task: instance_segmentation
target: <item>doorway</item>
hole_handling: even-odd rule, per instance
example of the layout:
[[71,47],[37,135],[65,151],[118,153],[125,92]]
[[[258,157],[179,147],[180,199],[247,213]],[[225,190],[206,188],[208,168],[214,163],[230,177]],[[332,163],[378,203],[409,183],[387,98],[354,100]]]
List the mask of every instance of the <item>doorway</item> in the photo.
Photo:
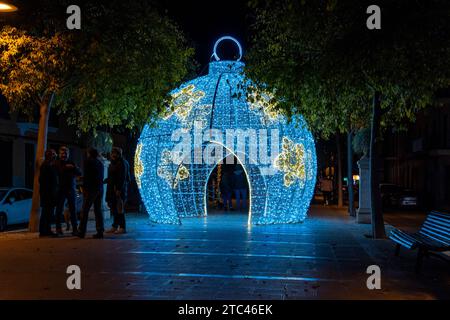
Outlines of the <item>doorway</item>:
[[216,165],[211,172],[208,178],[206,189],[206,198],[207,202],[206,207],[206,215],[216,215],[220,214],[235,215],[248,215],[250,203],[249,199],[250,195],[248,177],[243,167],[234,155],[230,155],[223,161]]

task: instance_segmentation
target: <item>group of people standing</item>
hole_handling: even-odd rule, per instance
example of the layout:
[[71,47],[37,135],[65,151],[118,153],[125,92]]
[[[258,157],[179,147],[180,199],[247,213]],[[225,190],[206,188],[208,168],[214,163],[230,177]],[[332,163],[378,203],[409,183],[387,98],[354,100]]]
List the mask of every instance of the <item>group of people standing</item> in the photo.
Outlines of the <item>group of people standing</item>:
[[[108,175],[105,180],[103,163],[99,158],[101,154],[94,148],[88,148],[83,172],[69,158],[69,149],[65,146],[61,146],[57,155],[55,149],[48,149],[45,153],[45,159],[41,165],[39,178],[41,213],[39,231],[42,237],[48,236],[55,237],[63,234],[62,225],[63,215],[66,201],[70,217],[70,223],[72,227],[72,235],[85,238],[89,211],[93,205],[94,209],[97,233],[92,237],[98,239],[103,238],[104,226],[102,207],[104,184],[107,184],[106,200],[113,216],[112,228],[106,232],[120,234],[126,233],[126,224],[124,212],[124,207],[127,197],[128,186],[131,180],[130,173],[130,167],[127,161],[123,158],[121,149],[116,147],[111,150],[111,159],[108,169]],[[82,178],[83,203],[79,220],[76,211],[76,181],[78,177]],[[52,231],[51,225],[54,219],[56,227],[56,233]]]
[[234,210],[232,204],[232,194],[234,193],[236,201],[236,210],[246,210],[247,206],[247,192],[248,188],[246,179],[245,174],[241,166],[237,166],[232,170],[224,170],[221,177],[220,183],[219,185],[223,203],[223,207],[225,211]]

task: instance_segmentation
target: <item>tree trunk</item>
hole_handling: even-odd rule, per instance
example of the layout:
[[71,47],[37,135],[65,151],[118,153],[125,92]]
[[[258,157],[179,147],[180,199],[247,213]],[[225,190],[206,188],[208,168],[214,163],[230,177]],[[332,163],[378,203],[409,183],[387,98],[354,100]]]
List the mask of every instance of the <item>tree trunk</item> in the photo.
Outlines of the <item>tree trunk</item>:
[[43,160],[46,147],[47,143],[48,123],[49,116],[51,105],[54,97],[54,93],[42,100],[39,106],[40,110],[40,115],[38,132],[34,174],[33,189],[32,204],[28,228],[30,232],[38,232],[39,228],[40,210],[39,180],[40,166]]
[[349,200],[348,211],[350,216],[356,216],[354,204],[354,200],[353,177],[353,151],[352,144],[353,132],[350,128],[347,134],[347,173],[348,189],[347,187],[348,193],[348,202]]
[[340,133],[337,133],[336,136],[337,157],[337,176],[338,200],[338,208],[342,208],[343,206],[343,192],[342,187],[343,189],[342,176],[342,148],[340,138]]
[[383,214],[381,208],[381,199],[379,187],[379,175],[380,161],[378,155],[379,133],[381,113],[380,98],[380,92],[375,92],[373,100],[372,122],[371,126],[370,149],[370,156],[369,169],[370,181],[371,203],[372,234],[374,239],[385,238],[386,234],[385,233]]

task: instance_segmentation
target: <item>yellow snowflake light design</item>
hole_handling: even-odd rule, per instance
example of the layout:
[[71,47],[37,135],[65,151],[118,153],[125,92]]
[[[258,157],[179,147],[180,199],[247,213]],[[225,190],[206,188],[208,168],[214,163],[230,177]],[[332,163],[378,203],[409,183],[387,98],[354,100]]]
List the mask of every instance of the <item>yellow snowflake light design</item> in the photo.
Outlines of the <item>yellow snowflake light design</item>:
[[250,90],[249,97],[248,102],[249,100],[249,109],[253,111],[262,111],[263,115],[261,119],[263,123],[276,121],[281,114],[276,110],[277,103],[274,97],[270,92],[264,91],[260,91],[253,88]]
[[173,163],[173,159],[171,151],[167,150],[162,150],[161,161],[158,167],[157,172],[158,176],[162,178],[173,188],[177,187],[180,180],[188,179],[189,175],[189,171],[187,167],[182,164],[179,166],[177,172],[175,176],[172,175],[172,170],[171,170]]
[[303,145],[299,143],[295,143],[288,138],[283,136],[282,145],[282,151],[276,158],[274,162],[274,166],[281,171],[284,172],[284,185],[289,188],[297,179],[304,180],[306,175],[305,174],[305,149]]
[[179,167],[174,181],[174,185],[173,188],[175,188],[177,187],[180,180],[184,180],[188,178],[189,176],[189,171],[187,167],[183,165],[179,165],[181,166]]
[[198,102],[205,94],[205,92],[201,90],[195,90],[195,85],[189,85],[175,93],[171,97],[170,106],[170,110],[168,115],[163,118],[167,119],[171,117],[174,113],[180,120],[185,121],[190,113],[193,107],[194,103]]
[[211,105],[205,105],[207,104],[203,105],[198,105],[195,109],[191,110],[190,114],[187,116],[183,124],[183,129],[186,133],[187,132],[193,128],[193,126],[194,126],[199,129],[204,129],[207,127],[208,123],[207,116],[211,113],[212,107]]
[[140,157],[141,156],[143,144],[141,143],[140,142],[137,146],[136,151],[134,158],[134,171],[136,182],[139,188],[141,188],[141,178],[143,174],[144,170],[143,162],[142,161]]

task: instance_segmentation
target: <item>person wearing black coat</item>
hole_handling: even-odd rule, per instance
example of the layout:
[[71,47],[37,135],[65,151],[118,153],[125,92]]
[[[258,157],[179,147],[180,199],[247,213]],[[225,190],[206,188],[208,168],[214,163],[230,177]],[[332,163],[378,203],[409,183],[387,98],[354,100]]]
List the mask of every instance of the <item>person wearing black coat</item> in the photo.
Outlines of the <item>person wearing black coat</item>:
[[73,161],[69,160],[69,150],[66,146],[59,147],[59,159],[55,163],[57,170],[58,170],[59,184],[57,199],[56,214],[56,229],[58,234],[63,234],[61,224],[65,202],[67,199],[71,223],[73,229],[72,234],[74,235],[78,235],[77,228],[78,222],[75,205],[75,179],[77,176],[81,176],[81,170],[75,165]]
[[234,170],[233,177],[233,189],[236,199],[236,209],[239,210],[246,210],[247,206],[247,188],[248,188],[245,174],[242,167],[240,166]]
[[94,206],[94,210],[97,233],[92,237],[98,239],[103,238],[104,226],[102,207],[104,172],[104,168],[102,162],[98,159],[99,155],[98,151],[91,147],[87,152],[87,158],[84,165],[83,188],[83,205],[80,219],[80,223],[78,235],[81,239],[85,237],[89,212],[93,204]]
[[58,182],[58,172],[55,166],[56,151],[52,149],[48,149],[45,153],[45,159],[40,168],[39,180],[40,200],[41,212],[39,228],[40,235],[41,237],[50,236],[57,236],[57,234],[52,232],[51,228],[51,224],[57,202]]
[[111,162],[108,168],[108,177],[105,181],[107,184],[106,200],[110,208],[113,219],[112,228],[106,232],[119,234],[126,233],[126,224],[124,210],[124,206],[127,199],[128,185],[131,179],[130,174],[130,166],[126,159],[123,158],[121,148],[114,147],[111,152]]
[[233,210],[232,203],[232,174],[228,168],[224,169],[226,170],[223,170],[219,187],[220,187],[220,192],[222,197],[224,210],[226,211],[231,210]]

